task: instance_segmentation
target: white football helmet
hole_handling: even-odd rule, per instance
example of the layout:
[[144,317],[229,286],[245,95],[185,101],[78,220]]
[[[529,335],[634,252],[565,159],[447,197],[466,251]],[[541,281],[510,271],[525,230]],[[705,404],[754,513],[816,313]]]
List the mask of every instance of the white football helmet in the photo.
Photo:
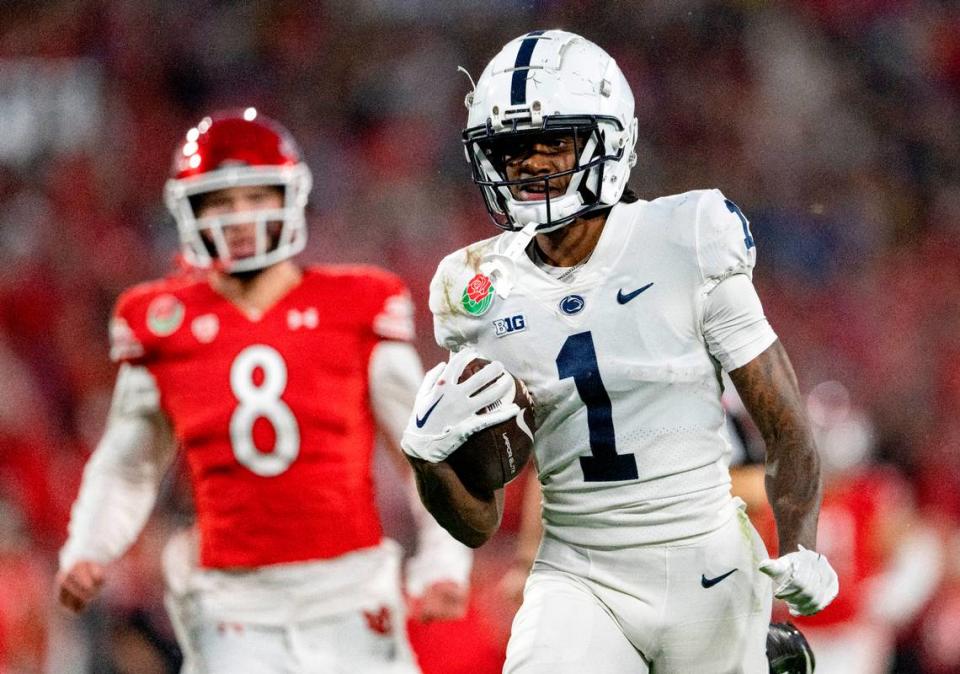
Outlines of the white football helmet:
[[[539,30],[511,40],[488,64],[465,102],[469,111],[463,138],[467,159],[472,164],[474,181],[479,185],[493,222],[503,229],[518,230],[532,222],[539,223],[535,231],[546,232],[560,228],[591,212],[616,204],[624,192],[631,167],[636,163],[637,120],[634,116],[634,98],[626,79],[613,58],[598,46],[578,35],[560,30]],[[572,170],[509,181],[505,173],[504,153],[544,134],[572,135],[574,139],[576,162]],[[524,201],[513,198],[510,187],[540,182],[547,197],[541,201]],[[563,196],[550,198],[546,182],[568,174],[572,176]]]

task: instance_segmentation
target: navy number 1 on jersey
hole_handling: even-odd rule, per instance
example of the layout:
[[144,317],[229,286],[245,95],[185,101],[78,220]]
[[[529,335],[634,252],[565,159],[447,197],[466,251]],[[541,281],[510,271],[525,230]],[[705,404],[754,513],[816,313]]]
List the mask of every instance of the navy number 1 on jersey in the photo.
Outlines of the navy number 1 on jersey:
[[617,455],[611,401],[602,383],[591,331],[571,335],[565,342],[556,359],[560,379],[573,378],[580,398],[587,408],[588,426],[591,455],[579,458],[586,482],[600,482],[629,480],[638,478],[636,459],[633,454]]

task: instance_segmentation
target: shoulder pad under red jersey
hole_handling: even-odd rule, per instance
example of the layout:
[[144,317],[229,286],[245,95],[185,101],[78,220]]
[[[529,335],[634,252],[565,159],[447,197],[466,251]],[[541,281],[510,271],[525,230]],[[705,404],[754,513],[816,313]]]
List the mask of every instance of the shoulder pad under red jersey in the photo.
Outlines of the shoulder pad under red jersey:
[[326,265],[309,268],[306,273],[319,285],[324,286],[328,296],[334,298],[339,311],[348,312],[380,338],[403,341],[414,340],[414,307],[408,287],[398,276],[379,267],[368,265]]
[[197,279],[189,275],[177,275],[160,280],[143,283],[132,287],[122,293],[116,303],[110,325],[110,356],[112,361],[139,364],[147,363],[152,357],[158,340],[173,334],[182,326],[186,310],[180,295],[183,289],[197,283]]

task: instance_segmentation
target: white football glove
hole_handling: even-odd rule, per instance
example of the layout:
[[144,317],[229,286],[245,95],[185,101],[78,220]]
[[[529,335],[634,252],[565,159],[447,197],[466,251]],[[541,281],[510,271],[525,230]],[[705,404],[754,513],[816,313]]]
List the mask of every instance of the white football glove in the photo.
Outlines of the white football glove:
[[789,553],[778,558],[765,560],[759,566],[759,570],[772,578],[775,585],[774,596],[786,602],[792,616],[815,614],[830,604],[838,593],[839,585],[838,576],[824,555],[806,549],[800,544],[798,551]]
[[[471,349],[465,348],[453,355],[447,363],[440,363],[427,373],[418,391],[414,408],[401,439],[401,446],[408,455],[433,463],[443,461],[469,437],[480,430],[497,424],[517,415],[521,409],[513,402],[516,390],[513,377],[506,373],[504,366],[495,360],[487,364],[462,383],[457,383],[465,368],[478,354]],[[500,405],[490,412],[480,413],[483,409],[499,401]]]

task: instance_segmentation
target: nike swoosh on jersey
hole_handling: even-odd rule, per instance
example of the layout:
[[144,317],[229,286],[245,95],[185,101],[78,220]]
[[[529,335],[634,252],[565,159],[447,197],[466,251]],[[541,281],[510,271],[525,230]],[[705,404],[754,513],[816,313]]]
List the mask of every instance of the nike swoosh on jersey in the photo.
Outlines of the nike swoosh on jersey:
[[651,287],[655,283],[651,282],[629,293],[624,293],[622,289],[618,290],[617,299],[618,303],[622,305],[627,303]]
[[442,395],[426,410],[425,414],[421,418],[418,414],[415,421],[417,428],[422,428],[425,424],[432,413],[439,403],[443,396]]
[[719,576],[709,579],[704,575],[701,576],[701,584],[703,588],[709,588],[717,584],[729,576],[733,573],[739,569],[736,568],[728,572]]

